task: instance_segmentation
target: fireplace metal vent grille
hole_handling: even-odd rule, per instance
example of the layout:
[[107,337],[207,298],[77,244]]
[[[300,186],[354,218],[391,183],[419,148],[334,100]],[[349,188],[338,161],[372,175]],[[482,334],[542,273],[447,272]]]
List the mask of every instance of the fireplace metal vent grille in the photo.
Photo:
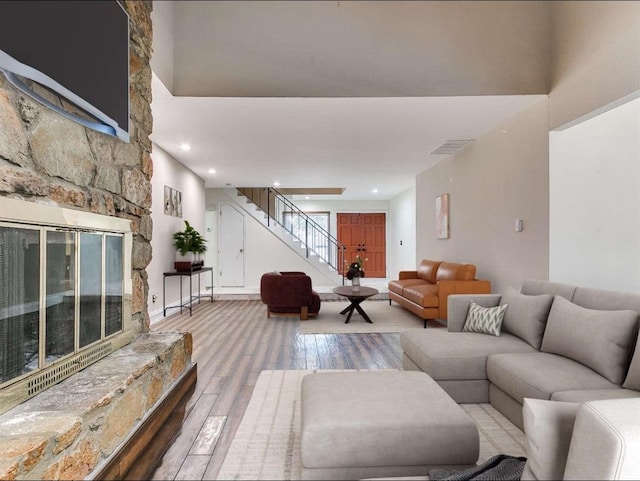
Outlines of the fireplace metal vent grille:
[[89,349],[71,358],[44,371],[37,376],[29,380],[27,387],[29,398],[58,383],[68,377],[111,353],[112,349],[111,343],[108,342]]

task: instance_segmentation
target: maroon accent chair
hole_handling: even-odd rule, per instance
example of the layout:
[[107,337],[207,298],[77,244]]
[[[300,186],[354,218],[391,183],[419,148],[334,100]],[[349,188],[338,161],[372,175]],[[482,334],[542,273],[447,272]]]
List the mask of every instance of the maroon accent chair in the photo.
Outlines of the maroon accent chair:
[[309,316],[316,316],[320,309],[320,297],[312,288],[311,278],[303,272],[264,273],[261,278],[260,291],[261,299],[267,306],[267,317],[270,318],[272,314],[277,315],[299,315],[301,320],[308,320]]

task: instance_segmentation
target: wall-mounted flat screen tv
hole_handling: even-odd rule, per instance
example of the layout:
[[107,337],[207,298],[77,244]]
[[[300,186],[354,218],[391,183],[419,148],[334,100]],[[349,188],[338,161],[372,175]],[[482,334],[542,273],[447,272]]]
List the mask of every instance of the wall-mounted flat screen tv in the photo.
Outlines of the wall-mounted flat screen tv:
[[[120,3],[114,0],[54,1],[15,1],[1,0],[0,5],[0,69],[10,83],[26,94],[63,115],[88,127],[116,137],[124,141],[129,142],[129,17]],[[31,80],[63,97],[91,116],[91,120],[64,110],[33,91]]]

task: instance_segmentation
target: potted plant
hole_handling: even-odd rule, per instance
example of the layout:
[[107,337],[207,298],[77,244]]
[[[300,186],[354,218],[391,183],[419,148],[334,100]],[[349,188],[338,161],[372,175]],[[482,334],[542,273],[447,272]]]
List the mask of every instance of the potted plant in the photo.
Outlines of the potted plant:
[[347,270],[346,275],[347,279],[351,280],[353,286],[360,286],[360,278],[365,277],[364,267],[364,263],[369,260],[367,258],[363,260],[360,255],[356,255],[354,263],[349,264],[346,260],[345,263]]
[[199,255],[207,251],[206,243],[206,239],[185,220],[185,230],[173,233],[173,244],[183,259],[188,258],[190,260],[175,261],[174,266],[177,271],[191,271],[199,269],[203,266],[204,261],[199,260]]

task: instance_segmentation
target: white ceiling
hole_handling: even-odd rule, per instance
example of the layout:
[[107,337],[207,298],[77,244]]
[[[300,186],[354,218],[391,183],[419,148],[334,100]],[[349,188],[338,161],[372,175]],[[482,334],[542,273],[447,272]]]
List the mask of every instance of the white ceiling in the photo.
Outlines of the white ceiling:
[[[153,142],[204,179],[207,187],[265,186],[277,181],[282,188],[337,187],[346,189],[342,196],[322,196],[329,199],[389,199],[414,185],[415,176],[445,157],[429,154],[447,140],[477,138],[540,99],[542,79],[537,73],[545,61],[546,10],[537,2],[465,2],[465,10],[453,2],[242,2],[154,2],[154,72],[152,84]],[[416,52],[430,50],[426,58],[437,58],[438,46],[451,48],[443,34],[464,24],[466,36],[452,35],[457,52],[473,46],[473,53],[463,62],[460,56],[437,64],[437,73],[424,82],[426,96],[415,96],[420,83],[408,83],[398,71],[429,76],[429,68],[416,72]],[[353,33],[353,45],[366,43],[367,61],[344,63],[348,31]],[[340,24],[342,50],[319,40],[335,21]],[[374,72],[394,96],[370,97],[371,82],[362,82],[362,78],[373,78]],[[314,70],[325,72],[329,87],[321,92]],[[314,32],[312,43],[305,33],[305,20]],[[395,75],[383,74],[392,57]],[[431,31],[409,36],[407,29],[421,29]],[[522,42],[523,25],[527,25],[529,42]],[[180,150],[181,143],[189,143],[193,149],[187,152]],[[447,29],[433,16],[445,15]],[[231,95],[233,85],[242,85],[241,93]],[[264,58],[277,58],[278,70]],[[516,58],[530,59],[513,67]],[[251,46],[259,51],[260,62],[251,61],[257,57]],[[488,91],[515,95],[484,95]],[[345,87],[353,96],[340,96]],[[166,86],[183,94],[175,97]],[[349,29],[349,22],[357,22],[357,28]],[[446,91],[459,92],[455,95],[441,95]],[[349,65],[349,71],[342,71],[340,65]],[[484,59],[480,52],[492,52]],[[473,81],[455,82],[463,77]],[[379,62],[374,56],[383,51]],[[412,55],[400,55],[410,49]],[[342,60],[333,62],[333,54]],[[197,87],[206,84],[206,92]]]

